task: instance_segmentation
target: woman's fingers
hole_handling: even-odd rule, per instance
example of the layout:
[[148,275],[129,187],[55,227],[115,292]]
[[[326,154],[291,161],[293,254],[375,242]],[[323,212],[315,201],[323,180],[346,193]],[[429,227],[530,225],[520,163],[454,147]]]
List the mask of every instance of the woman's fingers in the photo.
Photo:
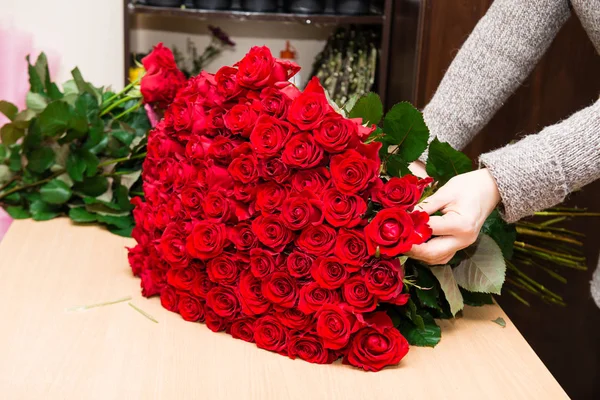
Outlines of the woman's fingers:
[[454,212],[449,212],[441,216],[431,216],[428,223],[432,230],[433,236],[448,236],[462,233],[464,229],[463,226],[464,222],[459,215]]
[[436,237],[423,244],[413,246],[410,252],[406,253],[409,257],[423,261],[429,264],[435,265],[448,262],[453,256],[457,250],[463,249],[462,243],[458,238],[451,236],[445,236],[443,237]]
[[415,209],[426,212],[428,214],[432,214],[438,211],[448,204],[444,191],[440,189],[441,190],[428,197],[416,206]]

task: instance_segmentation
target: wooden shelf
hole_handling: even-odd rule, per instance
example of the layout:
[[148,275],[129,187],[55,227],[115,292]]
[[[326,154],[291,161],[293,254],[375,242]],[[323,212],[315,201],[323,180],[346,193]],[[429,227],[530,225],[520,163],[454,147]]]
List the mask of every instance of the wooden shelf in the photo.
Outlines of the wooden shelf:
[[149,6],[129,3],[128,8],[130,14],[144,14],[179,17],[202,19],[202,20],[215,19],[227,19],[241,21],[247,20],[258,21],[271,21],[306,24],[335,25],[343,24],[382,25],[386,18],[382,15],[369,15],[355,16],[343,15],[309,14],[273,13],[219,10],[187,9]]

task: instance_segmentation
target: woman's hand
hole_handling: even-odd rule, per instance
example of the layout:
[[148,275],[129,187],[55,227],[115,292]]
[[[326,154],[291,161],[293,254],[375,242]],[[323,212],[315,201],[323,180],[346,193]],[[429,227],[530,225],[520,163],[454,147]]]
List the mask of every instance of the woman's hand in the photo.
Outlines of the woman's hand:
[[495,181],[486,168],[456,176],[434,194],[415,207],[430,214],[441,211],[444,216],[431,216],[429,223],[433,231],[434,238],[421,245],[415,245],[407,255],[412,258],[418,259],[432,265],[446,264],[458,250],[464,249],[476,241],[480,230],[486,219],[500,201],[500,195]]

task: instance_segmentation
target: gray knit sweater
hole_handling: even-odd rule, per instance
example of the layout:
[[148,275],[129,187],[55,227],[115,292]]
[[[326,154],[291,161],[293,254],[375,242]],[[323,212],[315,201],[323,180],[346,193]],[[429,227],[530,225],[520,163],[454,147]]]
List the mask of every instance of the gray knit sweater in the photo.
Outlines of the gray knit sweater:
[[[424,118],[433,136],[461,150],[487,123],[506,100],[530,73],[572,11],[576,13],[596,48],[600,53],[600,0],[572,0],[572,10],[568,0],[496,0],[478,24],[453,61],[431,101],[424,110]],[[595,180],[600,178],[600,100],[560,122],[515,143],[480,156],[480,164],[489,169],[499,188],[505,220],[514,222],[539,210],[553,206],[563,201],[568,194]],[[600,265],[594,275],[592,294],[600,308]]]

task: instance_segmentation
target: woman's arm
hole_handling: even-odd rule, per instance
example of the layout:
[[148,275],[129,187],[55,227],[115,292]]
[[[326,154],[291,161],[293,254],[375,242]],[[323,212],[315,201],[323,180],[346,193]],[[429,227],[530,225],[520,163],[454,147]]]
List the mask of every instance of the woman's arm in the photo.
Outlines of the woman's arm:
[[529,74],[547,49],[555,36],[570,14],[567,0],[496,0],[475,28],[454,59],[430,103],[424,108],[424,117],[431,133],[431,141],[435,136],[457,149],[463,149],[486,124],[507,99]]

